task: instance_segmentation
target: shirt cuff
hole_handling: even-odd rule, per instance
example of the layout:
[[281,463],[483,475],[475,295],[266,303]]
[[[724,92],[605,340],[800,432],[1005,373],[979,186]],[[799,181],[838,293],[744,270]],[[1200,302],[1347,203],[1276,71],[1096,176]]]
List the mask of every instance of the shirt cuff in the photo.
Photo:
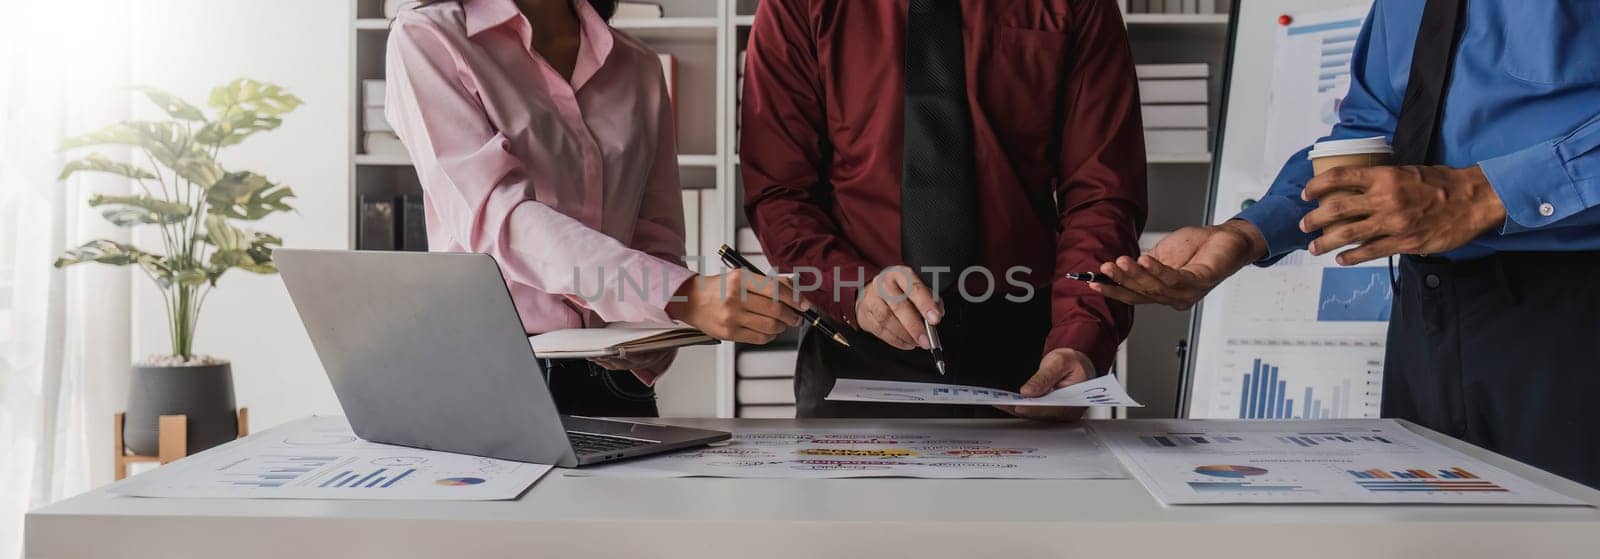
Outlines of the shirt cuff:
[[1072,321],[1055,324],[1051,329],[1046,338],[1044,353],[1047,354],[1055,349],[1068,348],[1080,351],[1090,358],[1096,367],[1095,376],[1103,375],[1111,371],[1121,339],[1117,332],[1108,324],[1086,321]]
[[1260,266],[1269,266],[1289,253],[1306,248],[1318,234],[1302,232],[1299,228],[1299,222],[1307,212],[1307,208],[1294,200],[1283,196],[1267,196],[1237,214],[1233,219],[1243,220],[1255,226],[1263,236],[1267,245],[1266,255],[1255,263]]
[[1505,208],[1507,217],[1501,233],[1510,234],[1528,231],[1548,226],[1587,209],[1588,205],[1569,174],[1555,142],[1545,142],[1507,155],[1483,161],[1479,165]]
[[595,311],[607,322],[652,322],[663,323],[672,322],[665,309],[673,296],[684,283],[696,274],[681,265],[641,252],[637,252],[616,268],[617,277],[603,276],[599,281],[607,282],[614,291],[608,292],[599,300],[586,301],[587,306]]
[[630,372],[642,383],[647,386],[653,387],[659,378],[666,373],[677,357],[677,348],[665,350],[672,353],[665,362],[651,368],[631,369]]
[[[855,312],[856,304],[861,292],[882,270],[877,267],[863,264],[856,266],[848,266],[797,273],[796,284],[804,296],[836,322],[853,329],[859,329],[859,323]],[[821,278],[807,277],[812,273],[822,274]]]

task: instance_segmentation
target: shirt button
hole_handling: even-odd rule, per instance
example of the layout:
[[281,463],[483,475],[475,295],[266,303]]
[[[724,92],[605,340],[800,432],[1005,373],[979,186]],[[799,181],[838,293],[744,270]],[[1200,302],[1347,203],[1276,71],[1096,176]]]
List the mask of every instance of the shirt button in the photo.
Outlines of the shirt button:
[[1547,202],[1541,204],[1538,208],[1539,214],[1545,217],[1549,217],[1554,215],[1555,211],[1553,204]]
[[1431,289],[1438,288],[1441,283],[1441,278],[1437,275],[1433,274],[1429,274],[1424,277],[1424,282],[1427,287]]

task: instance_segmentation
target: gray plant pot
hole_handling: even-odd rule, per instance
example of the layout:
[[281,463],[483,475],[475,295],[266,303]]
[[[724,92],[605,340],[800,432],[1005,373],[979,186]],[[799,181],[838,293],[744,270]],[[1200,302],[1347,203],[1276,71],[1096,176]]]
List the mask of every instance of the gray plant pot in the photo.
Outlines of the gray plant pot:
[[140,456],[157,456],[159,451],[158,436],[158,423],[160,415],[187,415],[187,450],[190,455],[235,439],[237,434],[237,417],[230,364],[218,365],[159,367],[134,366],[131,387],[124,425],[124,442],[128,449]]

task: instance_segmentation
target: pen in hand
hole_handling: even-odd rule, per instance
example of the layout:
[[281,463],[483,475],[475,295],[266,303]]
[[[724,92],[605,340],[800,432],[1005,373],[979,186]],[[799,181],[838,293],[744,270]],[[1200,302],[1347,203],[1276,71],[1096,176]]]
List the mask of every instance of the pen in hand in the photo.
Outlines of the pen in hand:
[[[845,347],[851,346],[843,335],[832,328],[815,309],[808,309],[800,312],[804,320],[809,323],[826,337]],[[718,254],[725,266],[732,269],[741,269],[761,275],[768,276],[766,271],[758,269],[730,246],[724,244],[718,250]]]
[[1120,287],[1120,285],[1109,277],[1104,274],[1096,272],[1071,272],[1065,274],[1066,279],[1091,283],[1095,283]]
[[929,350],[933,357],[937,370],[942,376],[947,374],[947,365],[944,356],[942,345],[937,330],[933,324],[924,319],[924,323],[929,344]]

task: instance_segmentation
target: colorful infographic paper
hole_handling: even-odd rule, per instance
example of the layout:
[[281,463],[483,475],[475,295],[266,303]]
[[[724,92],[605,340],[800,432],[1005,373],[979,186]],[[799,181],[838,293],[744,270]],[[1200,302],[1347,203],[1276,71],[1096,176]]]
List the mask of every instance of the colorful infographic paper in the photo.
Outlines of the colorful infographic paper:
[[800,428],[754,428],[737,430],[729,443],[621,463],[567,471],[567,476],[634,477],[820,478],[899,477],[926,478],[1090,479],[1125,478],[1115,459],[1080,426],[1020,422],[1004,428],[980,427],[941,422],[932,428],[929,423],[865,422],[859,427],[810,429]]
[[836,401],[882,402],[891,403],[990,405],[1100,407],[1110,406],[1143,407],[1132,399],[1112,375],[1105,375],[1095,379],[1057,390],[1038,398],[1026,398],[1015,392],[970,386],[929,383],[856,379],[838,379],[826,399]]
[[343,417],[311,417],[272,429],[134,477],[110,489],[112,493],[142,497],[191,498],[395,500],[513,500],[550,470],[551,466],[515,462],[372,443],[358,439]]
[[1162,502],[1173,505],[1240,503],[1277,504],[1341,503],[1386,504],[1454,504],[1579,505],[1583,504],[1416,434],[1392,420],[1283,421],[1270,422],[1149,420],[1143,421],[1099,422],[1093,426],[1096,436],[1116,454],[1128,471]]

